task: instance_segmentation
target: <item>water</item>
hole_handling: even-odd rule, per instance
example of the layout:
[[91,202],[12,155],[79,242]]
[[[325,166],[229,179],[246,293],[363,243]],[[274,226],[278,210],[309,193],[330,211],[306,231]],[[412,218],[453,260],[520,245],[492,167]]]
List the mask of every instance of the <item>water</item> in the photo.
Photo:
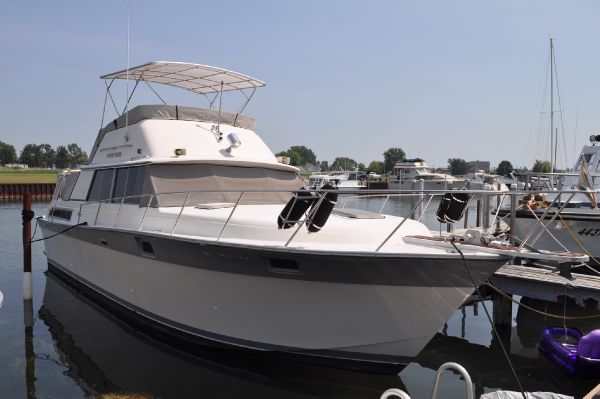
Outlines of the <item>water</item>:
[[[232,351],[206,350],[194,356],[179,352],[148,338],[97,307],[52,276],[45,276],[47,266],[41,243],[33,243],[34,324],[32,329],[25,329],[22,296],[22,267],[20,204],[0,204],[0,289],[6,297],[0,313],[0,398],[71,398],[100,397],[111,394],[126,394],[146,398],[200,397],[219,398],[378,398],[384,390],[394,387],[404,389],[414,398],[429,398],[436,368],[448,361],[459,362],[470,372],[478,395],[500,388],[517,390],[517,386],[500,349],[498,339],[494,338],[480,303],[458,310],[416,359],[398,375],[381,375],[333,369],[288,361],[268,359]],[[598,383],[594,380],[581,380],[566,376],[537,352],[537,339],[544,325],[562,325],[562,320],[548,319],[513,304],[513,326],[501,331],[503,342],[509,347],[513,363],[525,389],[531,391],[550,391],[582,397]],[[457,375],[447,372],[442,378],[441,397],[464,398],[464,383]],[[528,305],[554,313],[562,313],[562,304],[522,298]],[[587,331],[600,326],[600,319],[567,324]],[[568,305],[567,314],[590,314],[589,310]],[[36,215],[45,213],[47,204],[34,204]],[[391,208],[404,209],[405,204],[391,202]],[[485,302],[491,310],[491,302]]]

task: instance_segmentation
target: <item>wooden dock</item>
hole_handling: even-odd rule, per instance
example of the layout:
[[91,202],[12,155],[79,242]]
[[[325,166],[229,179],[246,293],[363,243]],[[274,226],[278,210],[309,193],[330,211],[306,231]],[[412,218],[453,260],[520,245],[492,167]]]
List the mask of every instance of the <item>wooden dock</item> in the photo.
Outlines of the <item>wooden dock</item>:
[[510,294],[557,302],[567,299],[585,307],[597,309],[600,301],[600,276],[572,273],[572,279],[566,278],[555,272],[546,269],[517,265],[505,265],[495,273],[491,280],[492,285],[504,292]]
[[27,192],[31,192],[33,200],[51,200],[54,191],[55,183],[0,183],[0,201],[21,201],[23,193]]

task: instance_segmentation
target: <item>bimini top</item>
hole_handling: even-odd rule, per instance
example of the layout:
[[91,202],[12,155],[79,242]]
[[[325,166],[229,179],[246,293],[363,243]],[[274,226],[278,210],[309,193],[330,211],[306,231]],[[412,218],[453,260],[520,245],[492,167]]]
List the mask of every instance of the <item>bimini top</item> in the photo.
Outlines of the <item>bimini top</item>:
[[102,76],[101,79],[128,79],[137,81],[142,80],[148,82],[158,83],[185,89],[199,94],[216,93],[222,91],[249,89],[265,86],[264,82],[239,73],[215,67],[190,63],[163,61],[154,61],[139,66]]

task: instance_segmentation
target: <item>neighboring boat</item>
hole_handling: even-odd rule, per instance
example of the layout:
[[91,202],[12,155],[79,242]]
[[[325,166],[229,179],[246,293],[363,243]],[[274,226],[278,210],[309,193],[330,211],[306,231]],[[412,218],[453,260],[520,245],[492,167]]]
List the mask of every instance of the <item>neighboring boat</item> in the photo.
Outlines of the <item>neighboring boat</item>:
[[388,188],[391,190],[411,190],[421,188],[416,186],[415,181],[423,180],[424,184],[424,190],[439,190],[460,189],[465,187],[465,179],[460,179],[450,175],[432,172],[431,168],[427,164],[423,159],[417,158],[413,159],[406,159],[396,163],[392,171],[388,176]]
[[498,175],[486,173],[483,171],[477,171],[479,172],[469,173],[465,177],[465,186],[472,190],[504,191],[508,190],[504,177]]
[[308,187],[311,189],[318,189],[329,183],[340,189],[347,190],[357,190],[366,188],[366,179],[357,171],[332,171],[328,172],[315,173],[309,176],[309,180]]
[[[585,252],[592,256],[593,265],[600,265],[594,258],[600,260],[600,244],[598,240],[600,233],[600,210],[596,193],[600,187],[599,171],[600,159],[600,146],[590,145],[585,145],[573,168],[576,173],[561,173],[547,174],[529,173],[524,175],[526,187],[530,189],[530,194],[524,195],[516,211],[511,235],[517,243],[524,243],[529,247],[539,250]],[[506,206],[498,212],[501,217],[509,217],[510,209]],[[596,135],[590,137],[595,140]]]
[[[408,235],[432,237],[424,224],[407,218],[364,212],[357,218],[349,211],[335,213],[331,193],[311,193],[303,190],[295,167],[280,163],[254,130],[256,121],[241,114],[219,110],[166,105],[140,105],[123,113],[100,130],[90,155],[90,164],[60,174],[48,215],[38,221],[44,234],[49,271],[79,288],[122,317],[135,320],[139,328],[159,338],[185,346],[212,345],[249,349],[347,367],[368,368],[404,365],[421,350],[474,289],[460,256],[451,248],[429,245],[426,239],[416,244],[403,239]],[[212,104],[227,90],[253,90],[265,84],[249,76],[209,66],[174,62],[153,62],[107,75],[107,96],[116,78],[170,85],[208,96]],[[479,251],[476,245],[464,246],[464,258],[478,283],[492,275],[511,256]],[[301,213],[295,220],[290,218],[290,213]]]
[[555,326],[557,327],[548,327],[543,330],[538,347],[541,352],[568,374],[586,377],[596,377],[600,376],[600,330],[594,330],[584,335],[582,332],[575,328]]

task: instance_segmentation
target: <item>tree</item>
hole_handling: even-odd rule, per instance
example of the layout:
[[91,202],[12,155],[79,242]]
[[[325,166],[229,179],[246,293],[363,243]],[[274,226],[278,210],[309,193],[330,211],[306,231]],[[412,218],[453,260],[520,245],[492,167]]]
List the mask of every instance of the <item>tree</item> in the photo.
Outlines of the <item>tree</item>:
[[327,171],[329,170],[329,166],[328,161],[321,161],[319,165],[321,171]]
[[69,166],[70,164],[70,158],[69,153],[66,147],[61,145],[57,147],[56,152],[55,162],[57,167],[60,168],[65,168]]
[[66,146],[69,153],[70,162],[71,166],[76,166],[80,164],[84,164],[88,162],[88,158],[87,153],[80,148],[75,142]]
[[545,173],[549,173],[553,170],[549,161],[537,160],[536,160],[534,165],[532,169],[532,172]]
[[457,175],[464,175],[466,174],[468,169],[467,164],[467,163],[464,159],[458,158],[451,158],[449,159],[448,160],[448,166],[452,175],[456,176]]
[[17,159],[15,147],[12,145],[0,141],[0,165],[15,163]]
[[55,163],[56,159],[56,152],[50,145],[45,143],[46,144],[43,144],[39,145],[40,153],[40,162],[42,166],[46,167],[50,167]]
[[499,163],[495,173],[502,176],[510,174],[514,169],[512,164],[508,161],[504,160]]
[[26,164],[31,167],[37,167],[41,166],[41,153],[40,146],[33,144],[28,144],[23,147],[19,159],[19,163]]
[[366,167],[364,163],[358,163],[357,168],[360,171],[366,171],[367,168]]
[[354,160],[350,158],[346,157],[336,157],[330,169],[335,171],[340,170],[355,170],[357,166],[357,162]]
[[405,152],[400,148],[389,148],[383,153],[384,159],[384,169],[388,172],[392,170],[396,162],[400,161],[406,158]]
[[297,152],[300,156],[302,165],[305,165],[309,163],[315,165],[317,165],[317,158],[314,152],[310,149],[304,146],[291,146],[288,151],[293,151]]
[[384,163],[380,161],[372,161],[368,166],[368,171],[373,172],[377,174],[383,174],[384,172]]

